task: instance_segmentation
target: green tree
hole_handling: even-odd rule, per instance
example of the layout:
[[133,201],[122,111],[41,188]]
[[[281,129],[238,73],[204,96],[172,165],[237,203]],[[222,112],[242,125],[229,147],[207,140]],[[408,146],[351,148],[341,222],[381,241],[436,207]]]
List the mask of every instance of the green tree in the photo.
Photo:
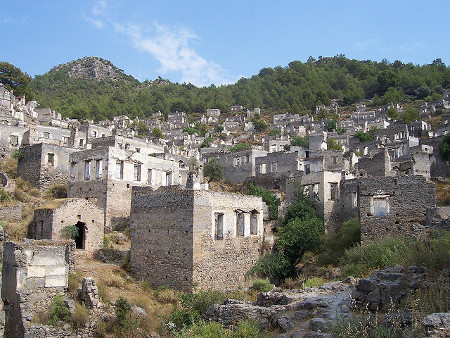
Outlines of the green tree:
[[334,120],[326,120],[324,126],[325,130],[329,131],[327,132],[331,132],[335,130],[336,130],[337,126],[337,121],[333,119]]
[[217,158],[211,158],[204,166],[203,172],[205,177],[207,177],[209,181],[219,181],[223,178],[224,174],[224,170],[223,166]]
[[251,145],[249,144],[243,143],[239,143],[234,145],[227,150],[230,152],[237,152],[239,151],[251,149]]
[[397,110],[393,107],[389,107],[389,108],[386,113],[387,116],[393,120],[394,120],[398,119],[400,115],[399,114]]
[[390,70],[383,70],[378,74],[377,79],[379,89],[382,93],[387,91],[389,87],[397,87],[399,84],[399,76],[394,71]]
[[158,127],[154,127],[152,130],[151,135],[156,138],[160,139],[164,138],[163,134],[160,128]]
[[396,103],[401,102],[401,101],[403,97],[403,92],[401,89],[397,89],[393,87],[390,87],[386,92],[383,97],[383,103],[385,104],[392,103]]
[[300,146],[306,148],[310,147],[309,146],[309,140],[307,136],[306,137],[294,136],[296,135],[292,136],[292,137],[290,141],[290,145],[293,146]]
[[450,159],[450,133],[447,133],[444,137],[442,141],[438,145],[441,156],[444,161],[449,161]]
[[369,134],[362,131],[359,131],[354,134],[354,137],[358,138],[360,142],[364,142],[368,141],[373,140],[373,137]]
[[415,96],[419,99],[423,99],[427,97],[431,94],[431,90],[429,87],[425,86],[422,86],[418,88],[414,91]]
[[402,117],[401,115],[403,121],[406,123],[411,123],[411,122],[419,120],[419,112],[411,106],[410,106],[403,112]]
[[337,142],[334,138],[331,137],[327,139],[327,149],[329,150],[342,151],[342,145]]
[[323,223],[318,217],[314,217],[303,220],[296,218],[289,222],[284,226],[280,228],[278,232],[277,249],[294,265],[299,261],[305,252],[315,249],[320,243],[320,239],[323,232]]
[[260,133],[265,131],[268,127],[269,126],[266,122],[257,120],[255,120],[252,122],[256,132]]
[[0,62],[0,81],[8,90],[12,90],[15,96],[25,95],[26,101],[34,99],[34,94],[28,86],[31,80],[31,78],[28,74],[24,73],[18,68],[11,64],[7,62]]

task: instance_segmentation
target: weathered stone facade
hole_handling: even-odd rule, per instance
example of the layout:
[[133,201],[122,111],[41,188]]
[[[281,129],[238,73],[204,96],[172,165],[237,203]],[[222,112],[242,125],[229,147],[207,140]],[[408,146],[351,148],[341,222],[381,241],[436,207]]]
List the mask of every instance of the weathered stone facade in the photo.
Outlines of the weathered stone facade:
[[413,236],[417,235],[425,229],[426,222],[427,208],[434,208],[436,203],[435,190],[434,183],[429,182],[422,176],[403,176],[399,177],[382,177],[364,178],[359,181],[358,196],[359,217],[361,228],[361,242],[376,240],[384,237],[400,235],[409,235]]
[[5,313],[5,337],[22,337],[26,335],[27,327],[32,326],[33,317],[38,314],[47,310],[53,297],[57,295],[63,295],[68,283],[68,275],[70,268],[74,261],[72,242],[63,241],[28,241],[21,244],[10,242],[4,244],[2,276],[2,297]]
[[51,201],[34,210],[34,226],[32,229],[32,237],[36,239],[54,239],[52,240],[66,239],[67,235],[64,234],[63,229],[67,226],[76,226],[78,229],[78,235],[75,240],[76,248],[84,250],[89,253],[93,253],[97,250],[102,248],[104,232],[104,211],[94,204],[85,199],[77,198],[72,198],[68,199],[60,199]]
[[67,148],[48,144],[41,143],[30,146],[25,146],[20,148],[20,152],[24,155],[18,161],[18,165],[17,169],[18,175],[30,183],[34,187],[44,190],[54,184],[67,184],[69,173],[69,155],[77,151],[76,149]]
[[131,231],[131,269],[135,276],[148,281],[155,286],[167,285],[175,289],[191,292],[195,285],[202,289],[220,289],[235,288],[246,284],[244,276],[250,267],[258,260],[263,237],[263,204],[260,197],[208,191],[184,190],[173,188],[161,188],[156,191],[143,187],[133,187],[131,215],[132,222]]
[[113,147],[97,147],[75,153],[70,156],[70,176],[68,197],[95,198],[97,205],[103,209],[106,229],[112,229],[113,225],[129,217],[131,205],[131,187],[135,185],[145,185],[155,187],[181,184],[182,180],[179,169],[179,163],[150,156],[144,152],[133,150],[118,149]]

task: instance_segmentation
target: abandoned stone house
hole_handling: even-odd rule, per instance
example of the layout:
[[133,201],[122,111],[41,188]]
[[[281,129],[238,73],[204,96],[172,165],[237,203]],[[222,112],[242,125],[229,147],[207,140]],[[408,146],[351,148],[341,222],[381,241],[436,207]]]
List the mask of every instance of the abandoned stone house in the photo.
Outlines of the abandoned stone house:
[[147,187],[133,187],[131,214],[132,221],[131,230],[131,251],[130,264],[133,274],[138,278],[146,280],[156,287],[164,285],[187,292],[192,292],[195,286],[201,289],[216,289],[235,288],[246,285],[244,275],[253,264],[258,260],[263,239],[263,204],[260,197],[229,193],[162,187],[155,191]]
[[266,154],[266,156],[256,157],[255,160],[255,170],[254,181],[258,186],[262,186],[269,189],[276,189],[284,191],[287,178],[298,176],[304,173],[304,158],[296,152],[284,153],[286,152],[275,152]]
[[[398,148],[398,147],[390,145],[373,152],[370,156],[365,156],[359,159],[357,164],[358,170],[362,171],[369,177],[374,177],[378,176],[382,177],[391,176],[414,175],[421,175],[428,179],[431,177],[431,171],[430,167],[431,163],[431,155],[433,151],[433,147],[424,145],[410,148],[409,146]],[[400,146],[404,146],[406,143],[400,143]],[[397,155],[402,154],[401,157]]]
[[[342,197],[340,192],[342,181],[342,171],[330,171],[324,170],[322,171],[316,171],[300,176],[292,178],[286,180],[286,203],[294,203],[297,199],[299,193],[309,196],[314,202],[318,214],[324,221],[325,228],[327,232],[332,233],[336,231],[338,223],[335,221],[342,219],[341,215],[335,215],[335,213],[340,212],[342,208],[338,208],[338,204],[340,203]],[[351,205],[348,209],[352,209]]]
[[6,242],[3,247],[2,285],[7,287],[2,287],[1,294],[4,306],[5,318],[4,337],[30,337],[35,336],[30,332],[35,324],[36,314],[43,313],[48,310],[54,296],[63,294],[68,285],[68,273],[73,272],[75,261],[72,241],[53,241],[43,240],[39,241],[27,240],[22,243]]
[[256,158],[259,157],[266,156],[268,152],[260,150],[249,149],[231,153],[227,153],[213,154],[215,153],[207,154],[203,154],[203,159],[206,163],[211,157],[217,157],[220,162],[224,168],[224,177],[227,182],[234,183],[241,183],[245,182],[248,177],[254,177],[256,174]]
[[114,147],[119,149],[123,149],[128,151],[150,155],[156,154],[164,152],[164,148],[153,143],[142,139],[132,138],[114,135],[108,136],[102,136],[91,140],[91,148],[104,147]]
[[28,130],[24,133],[23,138],[22,145],[32,145],[40,143],[43,143],[55,145],[63,147],[70,147],[74,144],[71,139],[71,130],[52,126],[29,125]]
[[435,207],[436,203],[435,188],[434,183],[426,181],[425,177],[421,176],[403,176],[399,177],[380,177],[364,178],[359,180],[358,193],[359,218],[361,229],[361,241],[365,242],[374,240],[389,236],[404,235],[416,236],[425,230],[427,210]]
[[131,149],[126,150],[108,146],[109,147],[97,147],[87,150],[72,153],[69,158],[69,164],[70,168],[68,197],[92,198],[96,199],[96,204],[104,210],[105,227],[109,230],[117,223],[129,218],[131,203],[131,186],[136,185],[147,185],[156,188],[160,186],[179,185],[184,181],[181,176],[184,172],[180,172],[178,162],[162,159]]
[[68,148],[50,144],[42,143],[33,145],[20,147],[19,150],[23,156],[18,159],[17,174],[26,181],[30,182],[31,186],[44,190],[54,184],[66,184],[69,177],[69,155],[77,151],[77,149]]
[[28,128],[18,125],[10,125],[1,123],[0,126],[0,153],[4,156],[11,153],[16,150],[18,150],[22,143],[23,135],[27,132]]
[[103,246],[104,226],[104,212],[99,207],[85,199],[79,198],[68,198],[53,200],[35,209],[31,237],[35,239],[47,239],[60,240],[67,239],[67,234],[63,230],[69,226],[75,226],[78,230],[78,234],[75,239],[76,249],[80,249],[92,254]]

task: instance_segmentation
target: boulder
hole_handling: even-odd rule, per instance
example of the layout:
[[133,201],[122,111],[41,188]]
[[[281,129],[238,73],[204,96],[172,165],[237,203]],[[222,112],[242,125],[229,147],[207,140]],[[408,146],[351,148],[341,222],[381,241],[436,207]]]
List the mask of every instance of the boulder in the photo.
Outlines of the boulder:
[[450,336],[450,311],[445,313],[434,313],[427,316],[423,319],[422,324],[423,328],[424,328],[428,335],[432,335],[434,337],[446,337]]

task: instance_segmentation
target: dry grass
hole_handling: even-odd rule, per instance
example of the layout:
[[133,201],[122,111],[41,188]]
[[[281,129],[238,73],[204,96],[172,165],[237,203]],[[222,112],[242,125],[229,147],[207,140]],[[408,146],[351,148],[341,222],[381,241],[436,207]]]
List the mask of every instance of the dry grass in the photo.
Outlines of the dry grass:
[[436,190],[436,202],[438,206],[449,206],[450,204],[450,178],[445,178],[443,179],[438,179],[434,181]]
[[13,158],[7,158],[7,159],[0,161],[0,170],[1,172],[5,172],[8,176],[10,178],[15,178],[17,174],[17,159]]
[[178,298],[177,294],[174,290],[170,289],[165,289],[157,293],[156,298],[158,302],[165,304],[174,304],[178,303]]
[[[79,256],[77,259],[77,274],[80,278],[85,277],[92,277],[96,280],[99,291],[100,300],[105,304],[113,303],[121,296],[129,300],[130,304],[141,307],[146,310],[147,316],[137,318],[140,329],[148,333],[157,333],[157,328],[162,322],[162,318],[168,318],[173,310],[173,303],[167,303],[159,302],[154,294],[154,291],[148,283],[142,282],[134,279],[116,265],[102,263],[90,258]],[[106,333],[106,326],[100,323],[98,329],[99,333]]]

